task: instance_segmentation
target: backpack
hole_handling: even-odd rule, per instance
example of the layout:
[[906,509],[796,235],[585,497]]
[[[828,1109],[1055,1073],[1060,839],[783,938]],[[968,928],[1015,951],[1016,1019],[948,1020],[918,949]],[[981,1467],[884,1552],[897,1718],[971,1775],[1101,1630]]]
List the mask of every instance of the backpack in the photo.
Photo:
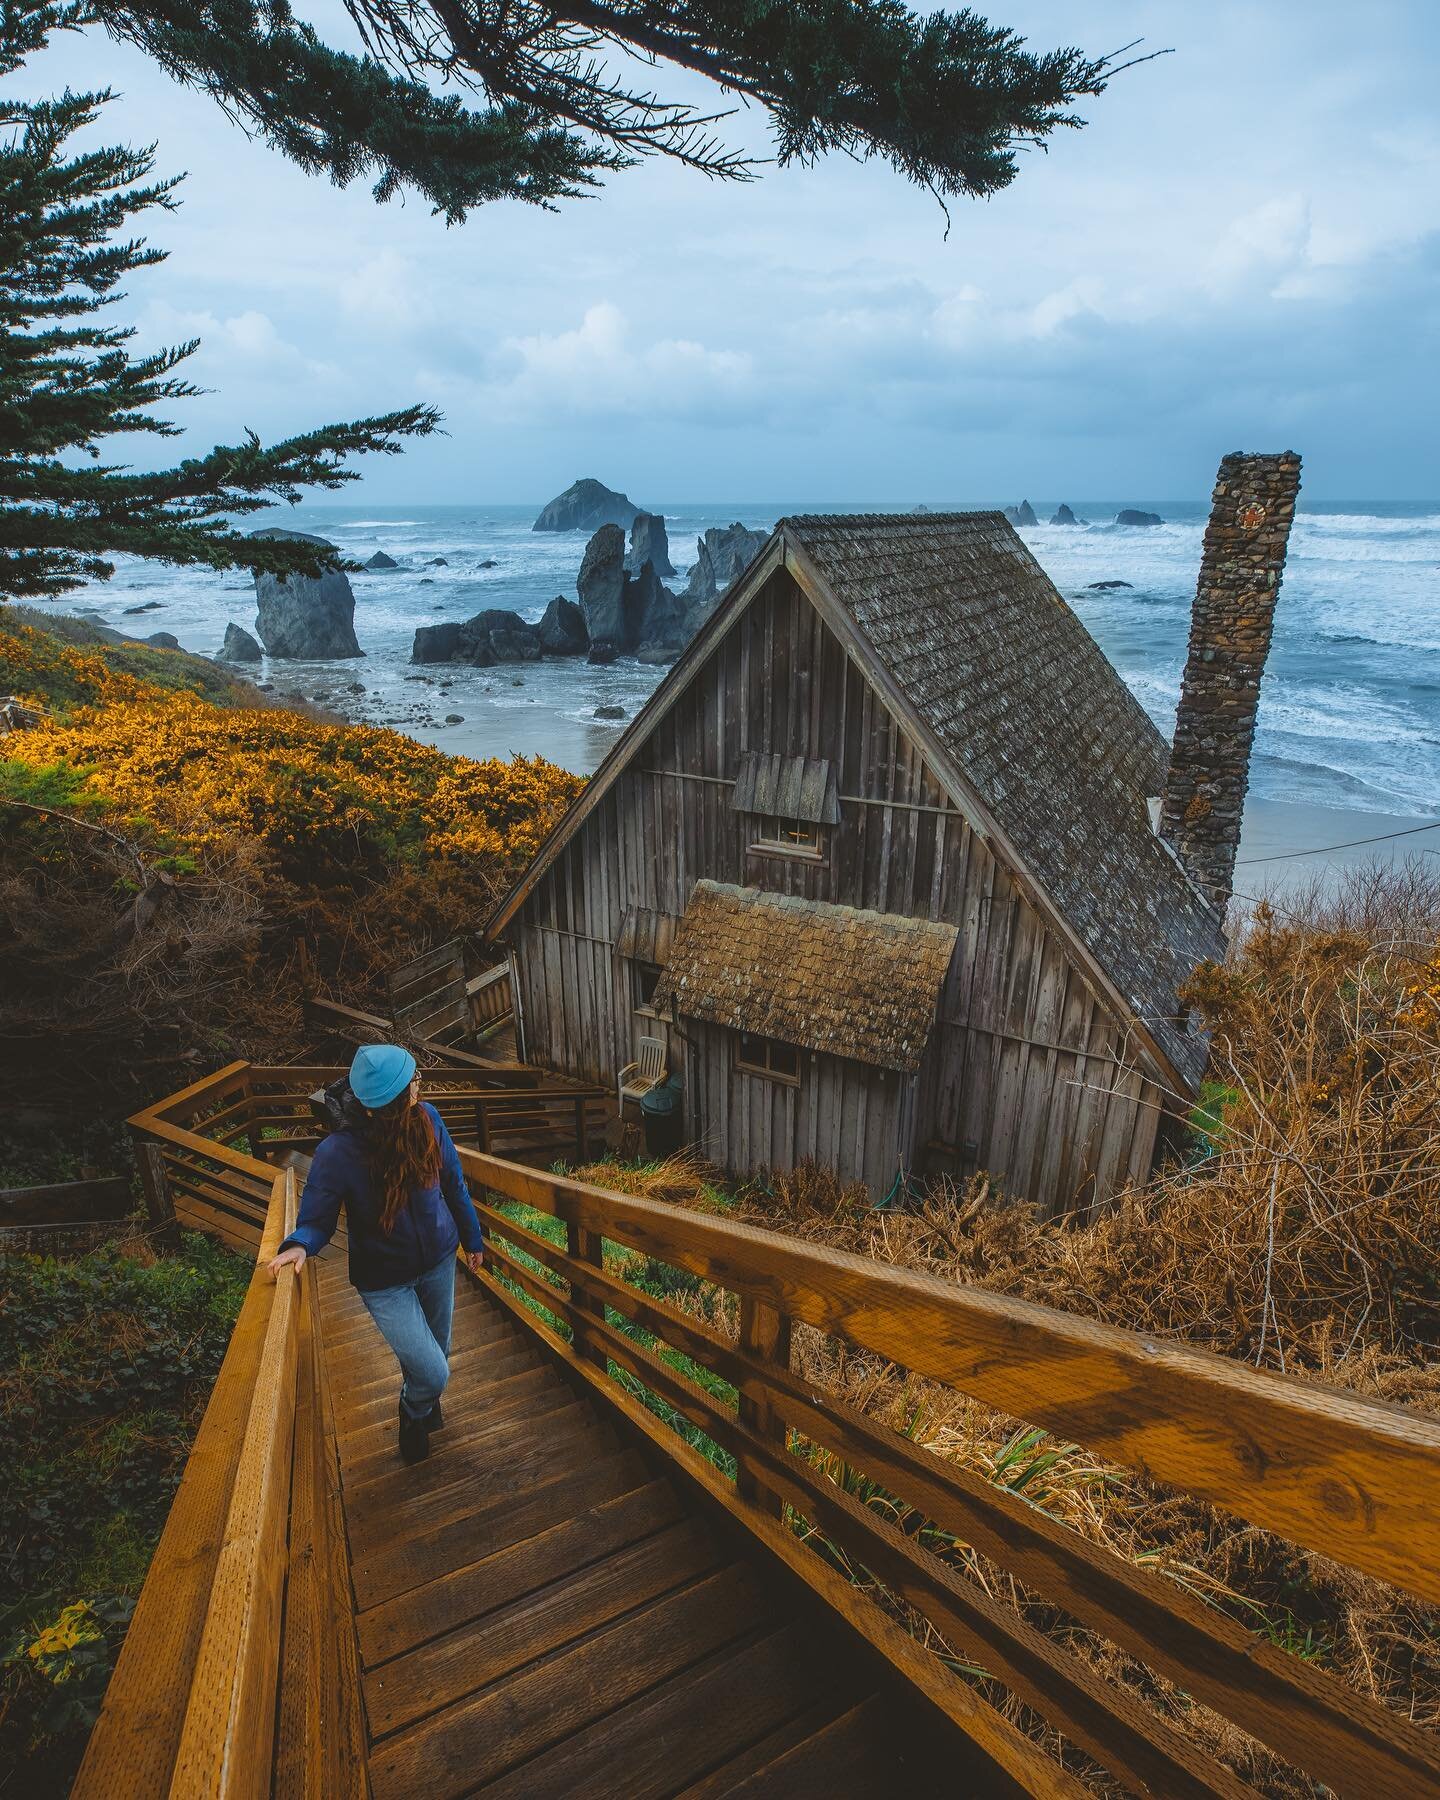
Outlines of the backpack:
[[312,1108],[329,1133],[347,1129],[363,1129],[368,1117],[366,1110],[356,1098],[351,1088],[348,1076],[342,1076],[311,1096]]

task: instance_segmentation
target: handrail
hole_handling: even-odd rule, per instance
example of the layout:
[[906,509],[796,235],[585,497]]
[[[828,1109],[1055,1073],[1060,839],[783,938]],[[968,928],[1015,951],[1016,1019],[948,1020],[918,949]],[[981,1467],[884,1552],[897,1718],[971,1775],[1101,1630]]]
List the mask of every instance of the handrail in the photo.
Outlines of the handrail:
[[[217,1563],[172,1782],[173,1795],[256,1796],[270,1792],[270,1758],[259,1750],[274,1739],[297,1375],[298,1276],[289,1264],[278,1273],[219,1557]],[[293,1169],[277,1173],[258,1257],[256,1279],[296,1224],[296,1181]]]
[[153,1116],[163,1118],[185,1106],[199,1103],[202,1096],[212,1098],[228,1090],[243,1091],[246,1073],[251,1065],[244,1061],[235,1061],[142,1109],[136,1118]]
[[[1295,1763],[1340,1790],[1401,1797],[1440,1786],[1440,1746],[1432,1736],[1247,1631],[1157,1574],[1140,1568],[865,1416],[789,1370],[788,1323],[797,1319],[1192,1493],[1431,1600],[1440,1595],[1440,1423],[1401,1408],[1258,1371],[1213,1355],[709,1216],[698,1215],[461,1149],[470,1183],[566,1221],[566,1250],[480,1202],[491,1237],[491,1291],[517,1311],[516,1288],[570,1329],[576,1368],[623,1370],[737,1458],[739,1509],[775,1515],[786,1502],[981,1660],[995,1676],[1129,1786],[1172,1794],[1240,1792],[1240,1783],[1146,1710],[816,1472],[813,1460],[788,1448],[790,1430],[902,1497],[919,1515],[1000,1563],[1034,1592],[1140,1658]],[[605,1237],[703,1277],[740,1296],[740,1345],[604,1272],[599,1256]],[[726,1405],[609,1321],[607,1307],[734,1384],[740,1406]]]
[[[73,1791],[76,1800],[187,1800],[199,1794],[229,1800],[269,1793],[282,1679],[282,1615],[286,1606],[293,1479],[303,1469],[307,1495],[326,1485],[312,1436],[295,1431],[297,1392],[310,1373],[301,1367],[300,1344],[313,1331],[316,1293],[312,1268],[298,1276],[288,1267],[273,1281],[264,1267],[296,1219],[296,1175],[271,1169],[271,1195],[256,1263],[234,1333],[154,1557]],[[306,1667],[292,1677],[308,1688],[319,1679],[318,1668]]]
[[1131,1332],[1043,1306],[799,1241],[782,1234],[697,1214],[462,1150],[462,1161],[484,1186],[625,1242],[737,1292],[775,1304],[793,1317],[1220,1506],[1308,1547],[1440,1604],[1440,1422],[1404,1407],[1262,1371],[1183,1343]]

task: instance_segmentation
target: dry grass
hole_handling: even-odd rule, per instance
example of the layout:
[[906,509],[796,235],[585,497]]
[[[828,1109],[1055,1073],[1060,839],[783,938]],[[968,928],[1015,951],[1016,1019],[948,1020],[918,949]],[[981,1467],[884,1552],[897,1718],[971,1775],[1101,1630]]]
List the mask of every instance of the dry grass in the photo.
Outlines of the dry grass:
[[[980,1179],[961,1190],[940,1182],[907,1212],[874,1212],[865,1191],[813,1166],[771,1172],[734,1193],[732,1216],[813,1241],[1152,1333],[1168,1334],[1255,1363],[1440,1413],[1440,1278],[1440,877],[1417,867],[1356,873],[1340,890],[1261,907],[1231,965],[1198,975],[1192,994],[1214,1033],[1204,1156],[1166,1168],[1104,1216],[1082,1225],[1042,1220]],[[811,1377],[940,1454],[1013,1488],[1094,1541],[1164,1574],[1274,1641],[1418,1721],[1440,1729],[1440,1615],[1390,1588],[1036,1432],[959,1394],[804,1329],[794,1351]],[[1268,1795],[1315,1795],[1316,1785],[962,1546],[931,1538],[929,1546],[1154,1707]],[[715,1208],[717,1174],[690,1160],[640,1172],[610,1163],[586,1171],[591,1179],[683,1204]],[[904,1507],[860,1482],[856,1491],[884,1511]],[[857,1488],[858,1477],[814,1454],[833,1477]],[[726,1316],[711,1300],[695,1299],[709,1318]],[[965,1646],[935,1646],[963,1661]]]

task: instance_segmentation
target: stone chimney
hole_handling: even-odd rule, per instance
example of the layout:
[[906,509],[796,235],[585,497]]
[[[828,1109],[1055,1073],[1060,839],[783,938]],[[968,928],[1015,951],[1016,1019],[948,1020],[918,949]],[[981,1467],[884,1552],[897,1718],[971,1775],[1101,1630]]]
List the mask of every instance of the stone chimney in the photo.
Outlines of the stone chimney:
[[1223,913],[1230,900],[1263,670],[1271,643],[1274,614],[1299,485],[1300,457],[1288,452],[1273,454],[1230,454],[1221,462],[1206,532],[1174,739],[1158,821],[1158,833],[1171,844],[1194,881]]

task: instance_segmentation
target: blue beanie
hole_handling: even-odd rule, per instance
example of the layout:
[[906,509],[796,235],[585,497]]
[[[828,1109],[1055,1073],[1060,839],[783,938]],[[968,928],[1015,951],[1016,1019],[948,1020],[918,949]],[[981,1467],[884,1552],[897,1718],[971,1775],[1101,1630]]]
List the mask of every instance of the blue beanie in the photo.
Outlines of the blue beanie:
[[356,1051],[349,1073],[350,1086],[357,1100],[367,1109],[378,1110],[395,1100],[409,1085],[416,1072],[417,1065],[413,1056],[399,1045],[364,1045]]

